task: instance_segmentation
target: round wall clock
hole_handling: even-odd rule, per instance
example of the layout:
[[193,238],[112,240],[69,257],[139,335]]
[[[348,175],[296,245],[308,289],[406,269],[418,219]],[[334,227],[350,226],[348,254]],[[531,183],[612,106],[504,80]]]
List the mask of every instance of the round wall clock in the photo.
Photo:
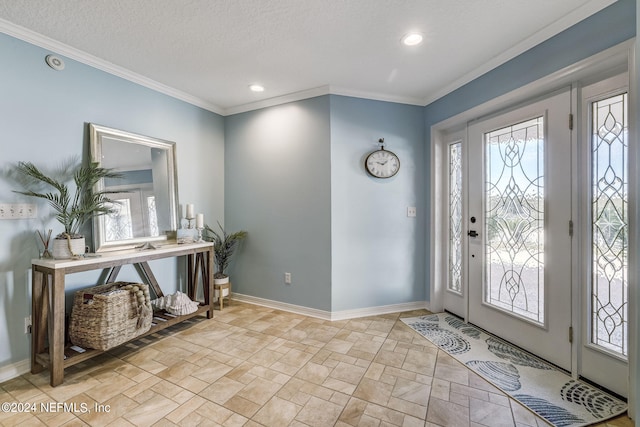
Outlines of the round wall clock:
[[400,161],[397,155],[391,151],[385,150],[384,145],[381,148],[369,154],[365,160],[365,170],[372,176],[378,178],[389,178],[397,174],[400,168]]

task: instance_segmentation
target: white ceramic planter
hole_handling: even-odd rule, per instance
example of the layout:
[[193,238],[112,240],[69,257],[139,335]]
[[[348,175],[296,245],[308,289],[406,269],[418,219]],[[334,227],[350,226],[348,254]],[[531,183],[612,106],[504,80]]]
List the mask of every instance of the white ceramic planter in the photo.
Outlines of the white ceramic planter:
[[225,284],[229,282],[229,277],[227,276],[228,277],[217,279],[219,278],[214,278],[214,284]]
[[[223,298],[229,296],[229,289],[228,287],[226,288],[221,289]],[[219,299],[220,295],[220,291],[217,289],[215,289],[214,292],[214,299]]]
[[78,238],[74,238],[70,240],[71,246],[71,253],[69,250],[69,244],[67,238],[61,239],[57,238],[53,240],[53,245],[52,254],[55,259],[68,259],[73,258],[74,255],[83,255],[85,252],[85,237]]

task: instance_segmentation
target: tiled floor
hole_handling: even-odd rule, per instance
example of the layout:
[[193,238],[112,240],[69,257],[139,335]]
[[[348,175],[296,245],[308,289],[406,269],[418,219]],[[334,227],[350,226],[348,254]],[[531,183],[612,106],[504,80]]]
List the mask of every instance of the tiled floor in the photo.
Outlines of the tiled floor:
[[[37,375],[26,374],[0,385],[0,402],[21,402],[35,405],[35,411],[18,413],[0,412],[2,426],[104,426],[316,426],[321,427],[334,426],[539,426],[545,423],[404,325],[397,319],[425,313],[413,312],[331,322],[247,304],[235,303],[209,320],[202,318],[135,342],[66,370],[64,384],[55,388],[48,386],[48,372]],[[603,426],[632,426],[633,422],[623,415]]]

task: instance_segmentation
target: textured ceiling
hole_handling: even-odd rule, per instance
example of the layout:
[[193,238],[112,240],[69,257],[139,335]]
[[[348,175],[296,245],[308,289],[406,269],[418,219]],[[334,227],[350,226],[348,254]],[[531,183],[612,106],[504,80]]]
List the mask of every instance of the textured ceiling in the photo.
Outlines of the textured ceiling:
[[[84,53],[93,60],[83,61],[106,69],[112,67],[173,89],[176,93],[223,114],[249,109],[267,100],[313,89],[336,93],[424,105],[608,5],[615,0],[90,0],[0,0],[0,31],[43,45],[61,54],[82,60]],[[400,44],[401,36],[410,31],[421,31],[426,38],[422,45],[410,48]],[[267,88],[260,94],[249,92],[248,85],[258,82]]]

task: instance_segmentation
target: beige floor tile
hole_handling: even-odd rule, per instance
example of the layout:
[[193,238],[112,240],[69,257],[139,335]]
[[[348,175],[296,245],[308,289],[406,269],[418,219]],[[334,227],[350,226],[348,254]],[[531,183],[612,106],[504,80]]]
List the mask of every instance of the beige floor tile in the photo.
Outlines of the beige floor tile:
[[163,396],[158,395],[151,399],[150,399],[125,414],[122,418],[124,418],[133,424],[138,426],[145,425],[151,425],[158,421],[171,412],[176,409],[179,405],[175,402]]
[[365,416],[369,416],[373,418],[377,419],[381,421],[381,425],[389,425],[400,426],[403,424],[405,415],[404,413],[397,411],[388,407],[369,403],[365,409]]
[[392,396],[393,397],[424,406],[426,407],[428,403],[431,387],[421,383],[400,378],[393,389]]
[[[207,402],[202,405],[196,409],[195,413],[200,416],[206,421],[201,425],[222,425],[233,416],[234,412],[233,411],[222,406],[216,404],[212,402]],[[189,415],[190,417],[194,415]]]
[[355,343],[340,339],[334,338],[327,343],[322,349],[338,353],[347,354],[351,350]]
[[449,401],[450,386],[450,382],[443,379],[438,378],[434,378],[431,384],[430,396],[442,400]]
[[111,378],[107,382],[101,383],[85,391],[87,395],[99,403],[102,403],[118,394],[123,392],[132,387],[138,385],[137,383],[119,374]]
[[433,398],[430,399],[427,414],[427,421],[442,426],[454,426],[465,427],[470,425],[469,408],[449,402],[448,402]]
[[390,398],[393,390],[393,386],[388,384],[381,384],[380,382],[371,380],[365,377],[360,383],[353,394],[353,396],[369,402],[372,402],[381,405],[386,405]]
[[244,398],[261,406],[271,399],[283,385],[257,377],[256,379],[239,391],[236,395]]
[[471,398],[469,407],[470,421],[483,425],[491,427],[511,427],[515,425],[515,422],[510,407],[507,407],[489,402]]
[[375,362],[389,366],[401,368],[405,360],[406,354],[399,352],[393,351],[381,350],[374,359]]
[[351,398],[346,405],[344,409],[339,418],[340,421],[348,425],[355,426],[359,425],[360,420],[364,413],[367,406],[367,402],[363,400],[356,398]]
[[227,377],[223,377],[209,386],[199,393],[199,395],[215,403],[222,405],[237,393],[245,387],[245,384],[239,382]]
[[307,425],[314,427],[324,427],[334,425],[338,419],[344,407],[321,399],[313,396],[309,401],[296,416],[297,420]]
[[126,397],[134,398],[140,394],[148,390],[163,379],[153,376],[140,383],[122,392]]
[[454,365],[449,365],[438,363],[435,368],[434,377],[442,379],[447,380],[453,383],[466,386],[469,384],[469,375],[470,371],[467,368],[460,364]]
[[238,395],[235,395],[225,402],[224,407],[245,417],[250,418],[260,409],[261,405],[260,405]]
[[[531,427],[548,426],[545,422],[403,324],[397,313],[333,322],[236,302],[210,319],[201,318],[132,342],[65,370],[65,382],[58,387],[50,388],[48,371],[35,375],[28,374],[0,384],[0,401],[62,402],[109,407],[109,411],[76,414],[67,412],[32,414],[0,413],[0,425],[5,426],[144,426],[304,427],[315,426],[433,427],[438,426],[484,427],[503,426]],[[602,427],[629,427],[634,424],[625,415],[598,425]],[[425,310],[418,310],[401,316],[427,314]]]
[[321,385],[324,387],[338,392],[345,393],[351,395],[354,391],[356,389],[356,385],[334,378],[329,378]]
[[280,427],[284,427],[288,426],[300,411],[301,407],[289,401],[277,397],[273,397],[257,412],[252,419],[266,426]]
[[301,368],[296,372],[295,377],[307,381],[317,384],[322,384],[332,372],[332,369],[323,365],[318,364],[310,361]]
[[179,406],[170,413],[166,415],[166,419],[174,423],[180,424],[184,419],[186,424],[185,418],[188,418],[189,415],[197,411],[203,404],[207,403],[207,400],[199,396],[195,396],[190,399]]

